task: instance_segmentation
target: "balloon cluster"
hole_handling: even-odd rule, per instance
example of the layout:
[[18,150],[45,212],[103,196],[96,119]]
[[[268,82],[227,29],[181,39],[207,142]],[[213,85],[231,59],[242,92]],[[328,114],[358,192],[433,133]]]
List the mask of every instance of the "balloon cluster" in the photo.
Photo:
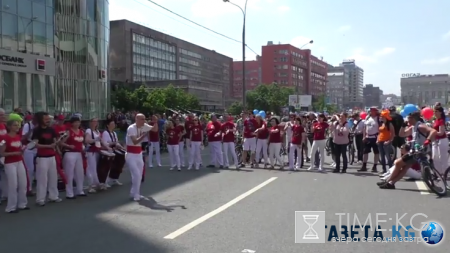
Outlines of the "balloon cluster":
[[262,111],[260,111],[256,109],[254,109],[253,112],[254,115],[257,116],[262,116],[260,117],[265,118],[266,116],[266,115],[265,111],[260,110]]
[[406,105],[405,105],[403,109],[400,113],[400,114],[402,117],[406,117],[410,114],[419,110],[417,106],[412,104],[408,104]]

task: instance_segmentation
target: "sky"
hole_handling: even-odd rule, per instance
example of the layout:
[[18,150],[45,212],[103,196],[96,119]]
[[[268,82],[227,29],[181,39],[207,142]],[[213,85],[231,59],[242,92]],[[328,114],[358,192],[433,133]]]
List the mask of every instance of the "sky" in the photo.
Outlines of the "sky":
[[[450,74],[450,1],[444,0],[313,0],[248,0],[246,30],[246,43],[254,52],[246,50],[246,60],[255,60],[257,54],[261,54],[261,46],[266,45],[268,41],[300,47],[312,39],[313,44],[304,47],[312,50],[312,54],[333,65],[337,65],[345,59],[354,59],[357,65],[364,69],[364,83],[378,86],[387,94],[400,94],[400,77],[404,73],[439,74]],[[222,0],[151,0],[156,3],[195,22],[230,38],[223,37],[189,22],[161,8],[147,0],[110,0],[110,20],[126,19],[215,51],[241,61],[242,57],[241,43],[243,15],[240,9]],[[246,0],[230,0],[243,8]]]

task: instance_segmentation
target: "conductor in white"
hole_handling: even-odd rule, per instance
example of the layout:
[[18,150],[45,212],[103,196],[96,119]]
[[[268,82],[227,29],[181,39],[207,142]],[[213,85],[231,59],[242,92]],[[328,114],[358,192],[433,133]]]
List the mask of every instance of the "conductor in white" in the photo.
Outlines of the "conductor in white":
[[144,170],[144,163],[142,155],[142,150],[141,143],[146,137],[150,131],[157,131],[157,128],[154,128],[146,123],[145,122],[145,116],[142,114],[137,114],[135,118],[135,123],[129,126],[127,130],[126,144],[127,148],[127,152],[125,156],[126,164],[131,174],[132,188],[131,186],[130,197],[135,201],[139,201],[141,198],[140,190],[141,182],[143,176]]

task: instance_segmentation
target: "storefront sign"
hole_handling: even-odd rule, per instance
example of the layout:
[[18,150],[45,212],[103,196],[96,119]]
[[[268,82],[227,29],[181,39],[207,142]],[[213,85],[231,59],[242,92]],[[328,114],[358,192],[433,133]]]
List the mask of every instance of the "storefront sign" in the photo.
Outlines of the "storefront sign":
[[42,56],[25,53],[10,51],[11,50],[0,49],[0,70],[16,72],[37,74],[41,74],[53,76],[55,75],[55,58],[47,58]]
[[402,78],[405,78],[418,77],[420,76],[420,73],[404,73],[406,74],[402,74]]

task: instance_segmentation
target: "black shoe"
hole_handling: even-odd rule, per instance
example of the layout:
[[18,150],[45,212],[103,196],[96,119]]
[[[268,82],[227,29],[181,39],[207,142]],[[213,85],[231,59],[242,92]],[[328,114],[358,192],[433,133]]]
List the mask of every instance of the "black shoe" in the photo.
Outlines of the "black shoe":
[[87,194],[82,193],[84,194],[79,194],[76,196],[83,197],[87,197]]
[[379,186],[383,185],[387,183],[386,181],[382,180],[381,182],[377,182],[378,187]]
[[342,173],[346,173],[346,169],[344,169],[340,172]]
[[67,197],[66,195],[66,199],[71,200],[73,200],[77,198],[75,196],[71,197]]
[[377,165],[373,165],[371,172],[376,172],[374,173],[378,172],[377,169]]
[[241,163],[239,166],[239,168],[244,168],[245,166],[245,164]]
[[385,184],[379,186],[381,190],[382,189],[395,189],[395,185],[389,183],[385,183]]
[[19,212],[18,210],[13,210],[11,211],[6,212],[10,214],[15,214]]
[[357,172],[366,172],[367,170],[367,168],[366,164],[363,164],[361,168],[362,169],[357,170]]
[[30,210],[30,207],[26,206],[22,208],[18,208],[20,211],[25,210],[23,211],[27,210]]
[[208,165],[207,168],[215,168],[215,165]]
[[337,169],[337,168],[333,170],[332,173],[340,173],[340,169]]

